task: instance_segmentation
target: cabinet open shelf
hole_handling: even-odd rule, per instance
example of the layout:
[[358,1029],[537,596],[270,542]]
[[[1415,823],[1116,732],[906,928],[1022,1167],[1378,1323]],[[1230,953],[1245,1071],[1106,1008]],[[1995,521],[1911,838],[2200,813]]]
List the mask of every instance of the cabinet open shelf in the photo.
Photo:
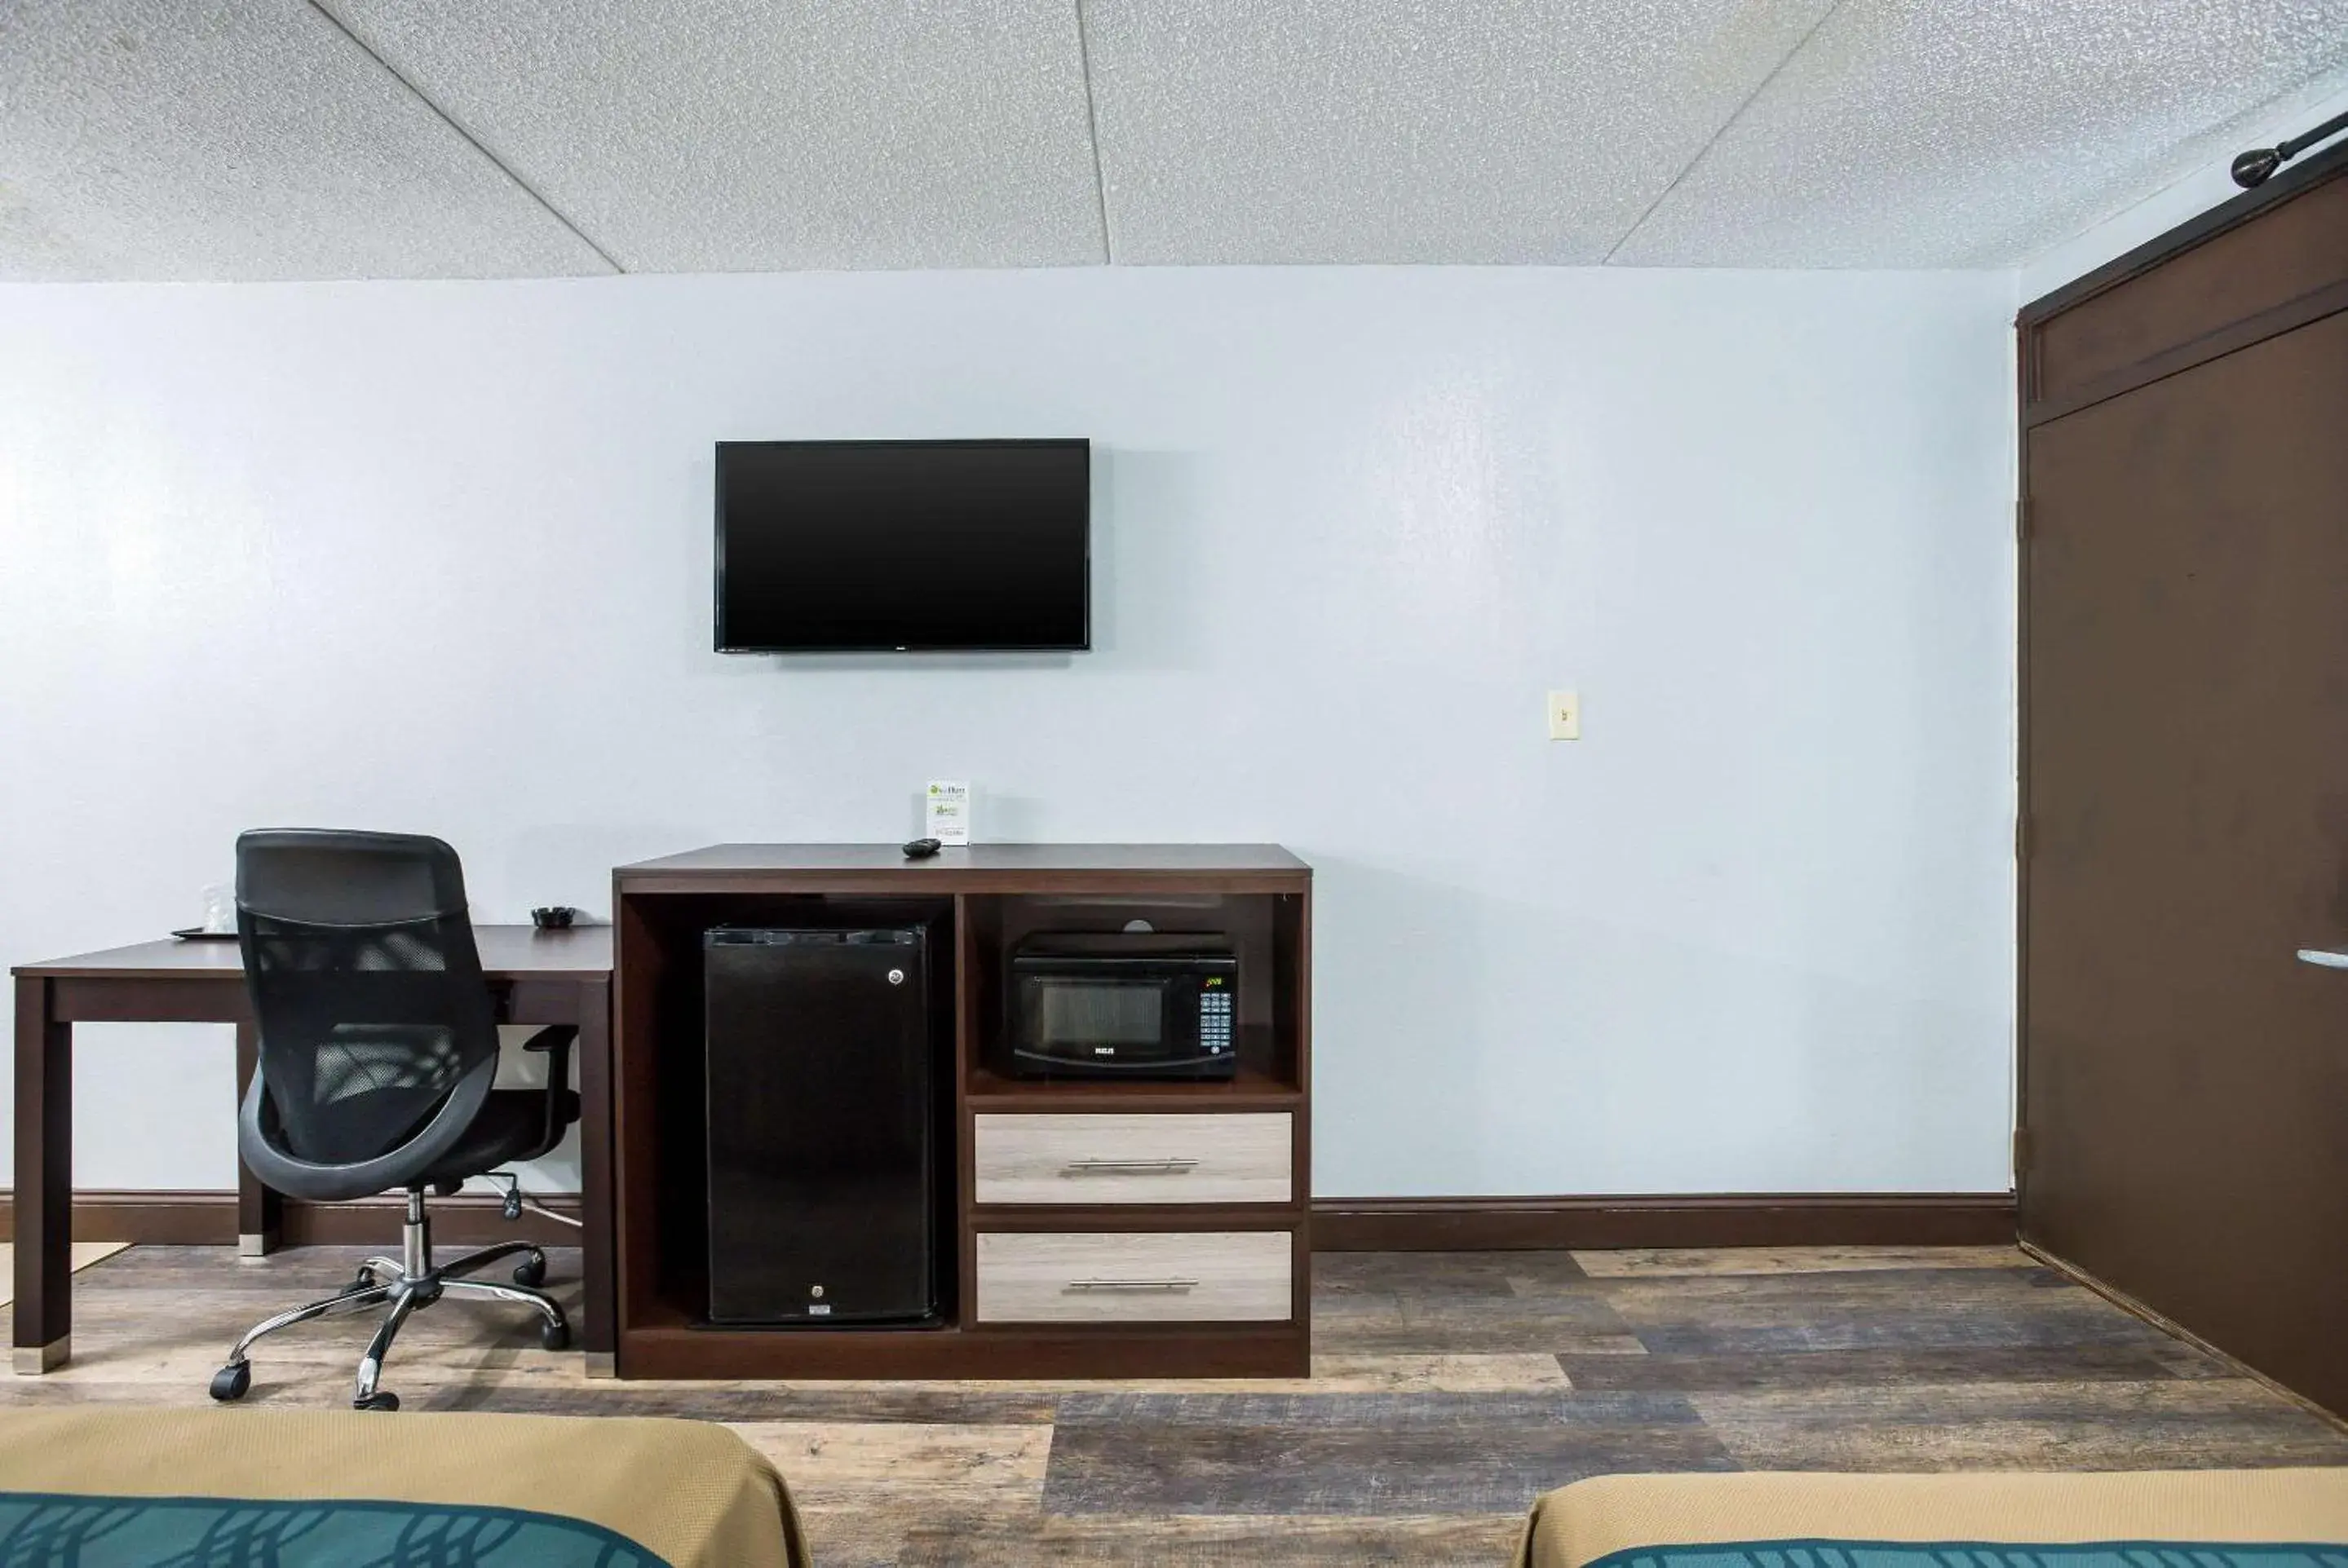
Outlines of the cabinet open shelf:
[[[723,845],[618,869],[614,877],[613,1176],[619,1271],[616,1373],[623,1378],[1014,1378],[1303,1376],[1309,1369],[1310,867],[1274,845],[988,845],[908,863],[894,845]],[[702,934],[716,925],[892,924],[920,921],[939,934],[932,976],[951,999],[952,1039],[938,1042],[936,1084],[950,1099],[950,1145],[937,1151],[952,1188],[939,1213],[942,1326],[733,1327],[707,1323],[708,1220],[701,983]],[[1159,932],[1210,932],[1229,939],[1240,959],[1237,1076],[1230,1081],[1014,1077],[1000,1071],[1007,957],[1033,932],[1118,932],[1136,920]],[[1068,1189],[1083,1199],[976,1204],[979,1117],[1127,1117],[1086,1131],[1166,1129],[1159,1113],[1234,1118],[1185,1123],[1175,1164],[1197,1168],[1167,1197],[1140,1174]],[[1188,1201],[1183,1189],[1224,1194],[1226,1201]],[[982,1234],[996,1261],[982,1269]]]

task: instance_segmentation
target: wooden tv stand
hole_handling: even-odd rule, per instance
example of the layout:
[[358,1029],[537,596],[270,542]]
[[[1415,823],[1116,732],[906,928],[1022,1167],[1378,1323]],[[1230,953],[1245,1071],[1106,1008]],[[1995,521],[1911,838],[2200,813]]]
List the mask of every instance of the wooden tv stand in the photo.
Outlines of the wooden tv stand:
[[[1303,1377],[1310,1356],[1309,1111],[1311,868],[1276,845],[982,845],[908,862],[896,845],[716,845],[616,869],[613,1102],[617,1281],[616,1374],[626,1378]],[[936,919],[949,931],[954,1038],[939,1056],[953,1098],[951,1257],[942,1257],[944,1326],[900,1328],[716,1327],[705,1323],[707,1228],[702,1091],[700,933],[722,924],[891,923]],[[1135,917],[1164,929],[1225,931],[1240,952],[1239,1074],[1231,1082],[1015,1080],[990,1068],[1002,1032],[1005,955],[1033,930],[1116,930]],[[1084,1176],[1080,1202],[1053,1190],[1071,1169]]]

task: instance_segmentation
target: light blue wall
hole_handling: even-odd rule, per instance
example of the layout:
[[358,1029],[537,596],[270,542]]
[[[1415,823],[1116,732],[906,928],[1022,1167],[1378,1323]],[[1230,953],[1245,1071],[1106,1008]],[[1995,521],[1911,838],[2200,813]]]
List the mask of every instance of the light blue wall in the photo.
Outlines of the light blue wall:
[[[481,918],[561,900],[603,910],[613,863],[725,839],[901,839],[925,778],[973,779],[982,838],[1280,840],[1319,867],[1316,1189],[1324,1194],[2003,1188],[2007,1182],[2013,798],[2010,275],[1291,269],[324,285],[0,287],[0,954],[12,961],[142,938],[190,920],[242,825],[328,823],[432,830],[460,847]],[[724,659],[709,652],[710,443],[721,437],[1087,435],[1097,444],[1097,651],[1069,659]],[[77,1098],[82,1185],[220,1187],[232,1178],[232,1106],[221,1030],[90,1030]],[[1585,740],[1545,739],[1543,692],[1581,691]]]

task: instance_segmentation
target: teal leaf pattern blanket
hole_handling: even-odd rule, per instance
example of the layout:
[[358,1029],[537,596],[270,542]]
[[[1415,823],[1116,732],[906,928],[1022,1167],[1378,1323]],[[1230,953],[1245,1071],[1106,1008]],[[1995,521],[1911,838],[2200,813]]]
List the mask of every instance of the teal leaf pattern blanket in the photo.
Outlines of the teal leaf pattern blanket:
[[141,1498],[0,1492],[0,1568],[669,1568],[661,1559],[606,1528],[582,1521],[505,1508],[376,1501],[262,1501],[204,1498]]

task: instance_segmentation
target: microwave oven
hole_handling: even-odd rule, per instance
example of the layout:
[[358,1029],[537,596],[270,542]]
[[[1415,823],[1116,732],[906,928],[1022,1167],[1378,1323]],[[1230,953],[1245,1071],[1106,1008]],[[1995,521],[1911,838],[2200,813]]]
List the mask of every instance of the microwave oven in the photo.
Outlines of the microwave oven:
[[1017,1077],[1229,1080],[1236,1075],[1239,965],[1230,943],[1220,937],[1167,933],[1042,933],[1021,942],[1010,959],[1005,1028],[1010,1071]]

